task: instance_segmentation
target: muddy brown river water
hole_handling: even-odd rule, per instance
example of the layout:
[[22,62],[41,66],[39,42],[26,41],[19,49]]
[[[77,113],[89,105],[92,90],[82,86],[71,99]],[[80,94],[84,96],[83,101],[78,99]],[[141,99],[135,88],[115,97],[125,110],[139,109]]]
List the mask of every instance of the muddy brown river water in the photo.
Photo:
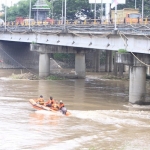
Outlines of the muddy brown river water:
[[[91,78],[71,80],[44,81],[44,80],[37,81],[27,80],[12,80],[6,77],[12,71],[6,70],[0,70],[0,146],[0,150],[150,150],[150,106],[144,106],[130,105],[128,102],[128,81],[122,81],[100,80],[96,81]],[[59,113],[54,113],[42,110],[37,111],[33,110],[28,100],[32,98],[36,98],[42,94],[47,101],[49,96],[53,96],[55,100],[63,100],[67,108],[72,114],[71,116],[67,117]]]

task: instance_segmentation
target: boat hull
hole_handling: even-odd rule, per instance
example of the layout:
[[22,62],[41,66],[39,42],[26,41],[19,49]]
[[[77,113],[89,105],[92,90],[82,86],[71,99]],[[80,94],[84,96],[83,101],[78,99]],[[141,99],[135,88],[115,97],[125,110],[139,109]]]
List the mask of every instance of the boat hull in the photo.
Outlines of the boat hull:
[[[29,102],[34,109],[37,110],[44,110],[49,111],[56,112],[56,113],[60,111],[57,111],[50,108],[43,105],[37,104],[34,99],[29,99]],[[71,115],[71,114],[68,110],[65,115],[67,116]]]

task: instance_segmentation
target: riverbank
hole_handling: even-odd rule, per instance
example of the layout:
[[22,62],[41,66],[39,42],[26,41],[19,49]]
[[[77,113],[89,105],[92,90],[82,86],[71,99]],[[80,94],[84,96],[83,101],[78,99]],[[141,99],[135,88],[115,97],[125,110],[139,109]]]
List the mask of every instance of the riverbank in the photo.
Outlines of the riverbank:
[[[33,74],[29,72],[25,73],[13,73],[9,76],[8,77],[8,78],[15,79],[21,79],[38,80],[42,80],[40,79],[49,80],[56,80],[73,79],[78,79],[78,77],[74,71],[72,70],[71,69],[69,73],[67,69],[66,73],[65,71],[61,72],[55,72],[51,73],[48,77],[39,78],[38,75]],[[103,72],[95,73],[97,72],[86,72],[86,74],[85,79],[98,80],[104,79],[119,80],[129,80],[129,78],[127,74],[126,73],[123,77],[119,76],[115,76],[111,73]]]

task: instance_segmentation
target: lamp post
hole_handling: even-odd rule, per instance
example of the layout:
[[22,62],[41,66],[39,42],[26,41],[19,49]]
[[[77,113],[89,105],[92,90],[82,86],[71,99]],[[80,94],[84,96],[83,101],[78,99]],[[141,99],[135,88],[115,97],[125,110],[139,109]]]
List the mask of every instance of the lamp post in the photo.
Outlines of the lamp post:
[[96,19],[96,0],[95,0],[94,11],[94,22]]
[[5,0],[5,31],[6,29],[6,16],[7,10],[6,12],[7,6],[6,7],[7,4],[7,0]]
[[53,0],[52,1],[52,21],[53,19]]
[[31,20],[30,22],[31,14],[31,0],[30,0],[29,9],[29,28],[30,30],[30,26]]
[[101,12],[100,16],[101,22],[102,24],[103,12],[103,0],[101,0]]
[[66,0],[65,1],[65,6],[64,19],[64,31],[66,27]]
[[62,1],[62,25],[63,23],[63,0]]
[[117,30],[117,4],[115,7],[115,26],[114,30]]
[[144,0],[142,0],[142,20],[144,16]]
[[136,0],[135,1],[135,10],[136,8]]
[[38,24],[38,6],[37,8],[37,20],[36,18]]

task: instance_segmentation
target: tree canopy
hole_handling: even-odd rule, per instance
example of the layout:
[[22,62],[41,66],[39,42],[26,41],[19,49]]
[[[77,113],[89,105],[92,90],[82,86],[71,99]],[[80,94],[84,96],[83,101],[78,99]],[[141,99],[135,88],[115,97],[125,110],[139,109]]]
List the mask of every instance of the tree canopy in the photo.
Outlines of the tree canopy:
[[[93,18],[94,14],[93,10],[94,8],[94,4],[89,4],[89,0],[66,0],[67,4],[67,10],[66,8],[67,14],[67,18],[70,19],[74,19],[76,11],[83,11],[88,17]],[[30,0],[21,0],[16,4],[11,7],[7,7],[7,21],[14,21],[16,17],[20,16],[23,17],[28,17],[29,15],[29,2]],[[60,19],[62,15],[62,4],[62,0],[46,0],[46,1],[50,8],[50,12],[49,17],[52,17],[52,13],[55,19]],[[122,5],[120,4],[118,5],[118,9],[129,8],[134,8],[135,4],[135,0],[126,0],[126,4]],[[144,0],[144,17],[150,17],[150,0]],[[136,5],[140,12],[141,14],[142,8],[142,0],[137,0],[137,4]],[[97,16],[99,16],[99,11],[101,7],[101,4],[97,4]],[[32,8],[33,6],[37,0],[31,0],[32,3]],[[3,5],[2,4],[3,12],[5,10],[5,6]],[[63,2],[66,1],[64,0],[63,0]],[[104,9],[104,4],[103,7]],[[4,20],[4,15],[3,18]],[[64,6],[64,2],[63,4]],[[64,10],[63,11],[64,13]]]
[[[30,0],[22,0],[12,6],[11,7],[7,7],[7,21],[13,21],[17,18],[15,17],[21,17],[19,16],[24,17],[28,17],[29,15],[29,4]],[[31,0],[32,7],[35,3],[36,1],[36,0]],[[5,12],[5,5],[2,5],[3,12]],[[3,18],[4,20],[4,16],[3,14]]]

